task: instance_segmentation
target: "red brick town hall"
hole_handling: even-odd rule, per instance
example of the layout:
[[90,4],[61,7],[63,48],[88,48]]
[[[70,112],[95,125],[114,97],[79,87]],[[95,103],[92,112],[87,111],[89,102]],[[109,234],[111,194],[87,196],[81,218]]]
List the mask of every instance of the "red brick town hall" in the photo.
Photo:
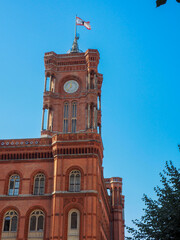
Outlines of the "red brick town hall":
[[103,145],[101,135],[101,88],[104,76],[98,72],[99,52],[95,49],[89,49],[85,52],[80,51],[75,37],[72,48],[67,54],[58,54],[51,52],[45,53],[44,59],[45,73],[41,134],[41,138],[0,140],[0,240],[109,240],[124,240],[124,197],[122,193],[122,179],[119,177],[103,178]]

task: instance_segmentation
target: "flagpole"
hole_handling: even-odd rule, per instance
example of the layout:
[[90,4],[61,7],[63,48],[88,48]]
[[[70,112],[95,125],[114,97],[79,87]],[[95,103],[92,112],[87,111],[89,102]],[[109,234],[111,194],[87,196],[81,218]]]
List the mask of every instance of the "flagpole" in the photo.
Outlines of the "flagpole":
[[77,36],[77,27],[76,20],[77,16],[76,14],[75,21],[75,39]]
[[72,53],[76,53],[79,52],[79,49],[77,41],[79,38],[78,36],[77,38],[77,26],[76,22],[77,16],[76,14],[75,23],[75,36],[72,47],[70,52]]

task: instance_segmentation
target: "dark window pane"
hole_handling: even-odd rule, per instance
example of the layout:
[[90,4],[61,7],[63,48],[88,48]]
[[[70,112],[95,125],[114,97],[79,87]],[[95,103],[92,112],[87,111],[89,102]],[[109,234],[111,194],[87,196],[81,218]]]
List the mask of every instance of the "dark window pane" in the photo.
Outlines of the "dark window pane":
[[69,191],[72,191],[73,193],[74,189],[74,185],[70,185],[70,187]]
[[34,195],[38,195],[39,193],[39,189],[40,185],[39,187],[40,183],[40,178],[38,177],[36,177],[34,185]]
[[75,133],[76,131],[76,119],[72,119],[72,132]]
[[9,231],[10,229],[9,230],[10,226],[10,217],[6,217],[4,221],[4,231]]
[[63,132],[66,133],[68,132],[68,120],[64,120],[64,125]]
[[72,117],[76,117],[76,103],[73,103],[72,116]]
[[30,222],[30,231],[35,231],[36,229],[36,216],[32,216]]
[[66,124],[65,131],[67,134],[68,130],[68,120],[64,120],[66,121],[66,123],[65,126]]
[[36,178],[35,181],[35,188],[38,187],[39,183],[39,178]]
[[75,212],[74,211],[71,215],[71,229],[77,229],[77,213]]
[[44,193],[44,187],[45,181],[44,183],[44,178],[41,178],[40,183],[40,195],[43,195]]
[[17,230],[17,216],[15,216],[12,218],[11,227],[11,231],[12,231],[16,232]]
[[80,175],[78,173],[76,176],[76,184],[80,184]]
[[44,187],[42,188],[40,188],[40,193],[38,194],[43,195],[44,193]]
[[75,103],[75,114],[74,114],[76,118],[77,112],[77,105]]
[[65,118],[68,118],[68,104],[65,104]]
[[76,191],[80,191],[80,174],[77,174],[76,177],[75,183],[76,187]]
[[70,191],[74,191],[74,174],[71,174],[70,179]]
[[66,102],[64,105],[64,117],[63,128],[63,132],[66,133],[68,132],[68,105]]
[[13,189],[14,187],[14,180],[10,180],[10,189]]
[[76,185],[76,190],[74,191],[79,192],[80,190],[80,185]]
[[68,105],[69,104],[65,103],[64,108],[64,118],[68,118]]
[[34,188],[34,195],[38,195],[38,188]]
[[74,174],[71,174],[70,179],[70,184],[74,184]]
[[45,179],[41,178],[40,183],[40,187],[44,187],[44,180]]
[[34,195],[38,195],[38,188],[34,188]]
[[38,222],[37,231],[43,231],[43,227],[44,217],[43,216],[39,216],[38,218]]

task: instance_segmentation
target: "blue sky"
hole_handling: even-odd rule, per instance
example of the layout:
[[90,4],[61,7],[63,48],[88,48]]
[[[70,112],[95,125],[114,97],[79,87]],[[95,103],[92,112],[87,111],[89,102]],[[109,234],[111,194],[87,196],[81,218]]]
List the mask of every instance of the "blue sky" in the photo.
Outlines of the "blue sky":
[[155,0],[142,0],[136,1],[132,0],[106,1],[108,0],[76,1],[44,0],[34,1],[30,0],[22,1],[0,0],[0,50],[1,56],[0,73],[1,92],[0,97],[1,107],[0,130],[0,138],[18,138],[39,137],[41,125],[44,78],[44,65],[43,58],[45,52],[52,51],[59,53],[66,53],[71,47],[74,36],[74,19],[76,14],[83,19],[91,22],[92,30],[88,31],[83,27],[77,27],[80,35],[79,46],[84,52],[89,48],[99,49],[101,59],[98,71],[104,75],[104,79],[102,91],[102,134],[104,146],[104,177],[119,176],[123,178],[123,192],[126,201],[125,210],[126,225],[131,225],[131,220],[140,217],[144,206],[141,200],[143,193],[154,196],[153,187],[159,184],[159,173],[164,167],[165,161],[172,160],[175,165],[179,167],[180,154],[177,146],[180,142],[180,113],[179,109],[180,95],[180,73],[179,69],[180,47],[180,5],[174,0],[168,0],[166,5],[156,8]]

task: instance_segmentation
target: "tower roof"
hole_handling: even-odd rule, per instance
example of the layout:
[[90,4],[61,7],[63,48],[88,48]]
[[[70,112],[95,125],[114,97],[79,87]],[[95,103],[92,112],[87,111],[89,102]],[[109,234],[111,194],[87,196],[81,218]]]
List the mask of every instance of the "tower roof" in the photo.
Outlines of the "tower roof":
[[70,53],[76,53],[81,52],[79,49],[78,42],[77,41],[79,38],[79,36],[75,36],[72,47],[70,50]]

